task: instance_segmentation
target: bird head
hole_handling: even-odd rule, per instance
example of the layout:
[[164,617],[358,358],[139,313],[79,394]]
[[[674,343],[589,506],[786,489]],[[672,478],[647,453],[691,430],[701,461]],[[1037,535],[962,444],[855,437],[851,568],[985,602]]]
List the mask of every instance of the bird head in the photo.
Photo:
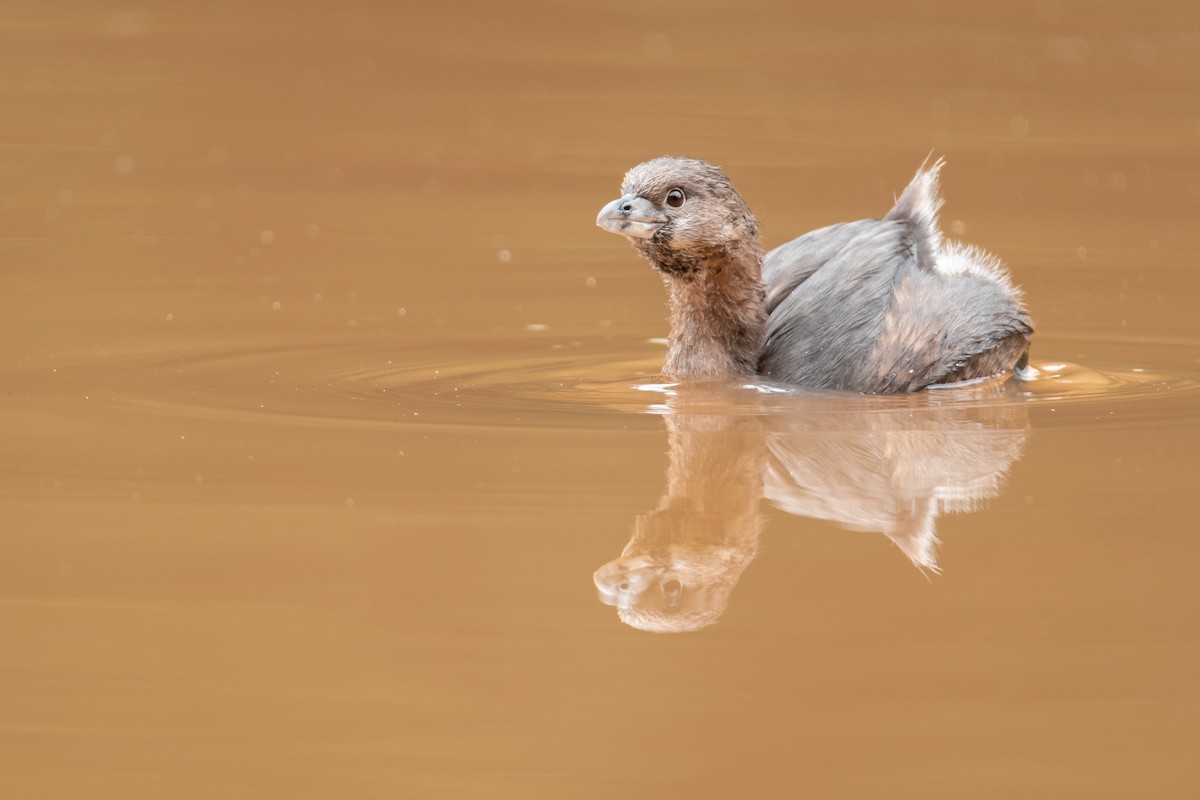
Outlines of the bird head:
[[719,168],[702,161],[678,157],[661,157],[635,166],[625,176],[620,197],[604,206],[597,218],[597,225],[610,232],[622,235],[658,270],[673,277],[692,277],[715,258],[727,257],[734,250],[746,248],[758,249],[758,226],[746,203]]

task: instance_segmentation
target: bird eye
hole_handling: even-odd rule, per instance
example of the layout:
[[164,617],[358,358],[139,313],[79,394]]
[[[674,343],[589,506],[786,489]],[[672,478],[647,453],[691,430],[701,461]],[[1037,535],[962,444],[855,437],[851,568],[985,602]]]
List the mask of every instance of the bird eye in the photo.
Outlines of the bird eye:
[[685,200],[685,196],[682,190],[678,188],[674,188],[669,191],[666,196],[666,202],[669,206],[677,208],[682,206]]

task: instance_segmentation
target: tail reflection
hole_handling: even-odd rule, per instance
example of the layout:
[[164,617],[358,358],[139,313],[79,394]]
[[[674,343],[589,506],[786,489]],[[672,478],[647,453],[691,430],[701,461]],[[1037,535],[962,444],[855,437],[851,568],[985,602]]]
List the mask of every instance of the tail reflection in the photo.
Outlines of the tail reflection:
[[672,397],[666,421],[670,451],[666,491],[656,508],[636,518],[633,535],[620,557],[597,569],[594,578],[603,602],[616,606],[622,622],[652,632],[685,632],[702,628],[718,621],[741,574],[757,554],[764,519],[758,507],[761,496],[789,514],[833,521],[854,530],[883,532],[919,569],[938,572],[936,521],[941,512],[967,512],[998,494],[1003,476],[1022,451],[1028,428],[1023,406],[997,403],[947,403],[932,393],[889,401],[854,398],[807,398],[785,413],[747,408],[744,392],[689,389]]

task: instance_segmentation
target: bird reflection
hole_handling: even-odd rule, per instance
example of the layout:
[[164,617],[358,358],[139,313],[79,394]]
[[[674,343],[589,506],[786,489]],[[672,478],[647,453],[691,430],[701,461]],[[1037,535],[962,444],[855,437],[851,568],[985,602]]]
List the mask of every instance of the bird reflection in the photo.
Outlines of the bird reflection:
[[758,395],[750,388],[683,386],[669,399],[665,417],[670,450],[666,490],[656,508],[636,517],[632,537],[620,557],[599,568],[593,576],[603,602],[617,607],[622,622],[652,632],[686,632],[709,626],[719,619],[739,578],[757,554],[764,523],[760,497],[789,514],[833,521],[851,530],[883,532],[919,570],[938,573],[936,522],[942,512],[968,512],[999,492],[1003,476],[1021,453],[1029,429],[1023,404],[1007,401],[1004,383],[890,399],[854,397]]

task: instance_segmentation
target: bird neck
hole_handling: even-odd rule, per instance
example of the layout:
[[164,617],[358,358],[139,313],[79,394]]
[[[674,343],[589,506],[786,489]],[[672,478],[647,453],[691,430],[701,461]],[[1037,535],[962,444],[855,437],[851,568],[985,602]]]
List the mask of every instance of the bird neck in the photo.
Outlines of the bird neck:
[[699,269],[681,275],[661,268],[668,289],[671,327],[663,373],[676,377],[726,377],[736,375],[754,375],[765,336],[764,286],[761,277],[762,250],[756,241],[736,247],[723,247],[705,255]]

